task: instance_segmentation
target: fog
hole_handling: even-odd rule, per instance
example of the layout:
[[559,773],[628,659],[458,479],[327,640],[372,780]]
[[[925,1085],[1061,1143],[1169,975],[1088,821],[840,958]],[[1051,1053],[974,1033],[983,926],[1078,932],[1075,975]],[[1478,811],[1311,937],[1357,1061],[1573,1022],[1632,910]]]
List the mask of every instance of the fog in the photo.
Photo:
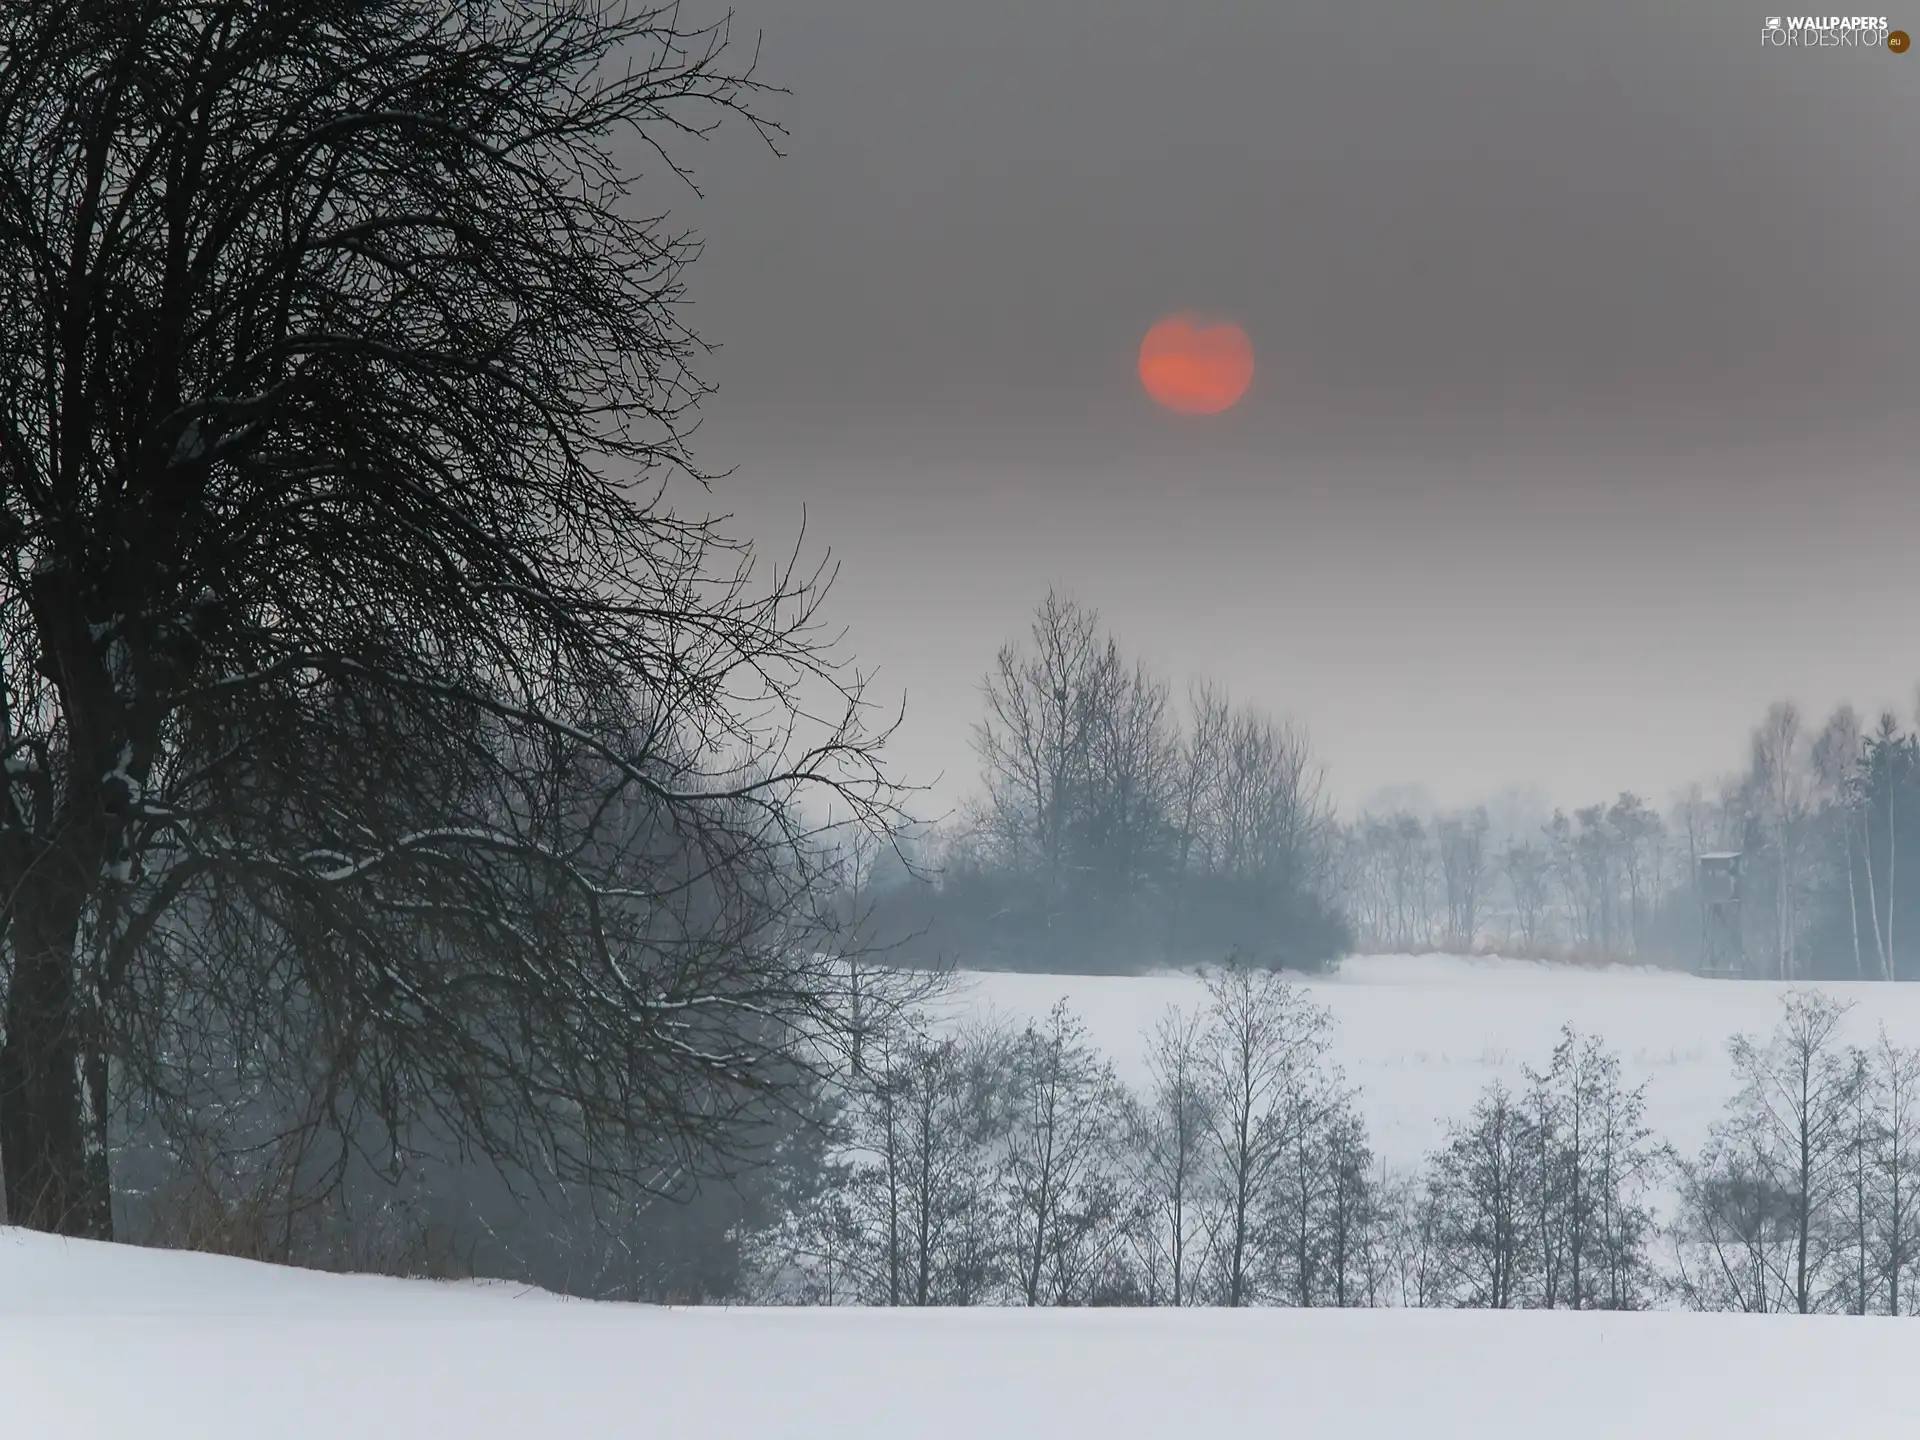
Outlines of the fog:
[[[1760,14],[1734,4],[1539,9],[1515,5],[974,4],[900,0],[746,0],[736,33],[759,32],[768,110],[788,128],[777,160],[738,131],[696,156],[705,197],[680,212],[709,240],[691,287],[698,327],[719,346],[698,454],[726,477],[711,502],[765,540],[808,531],[842,562],[834,614],[909,713],[893,753],[943,810],[971,792],[979,675],[1052,585],[1095,607],[1176,685],[1201,672],[1308,725],[1343,806],[1409,783],[1454,806],[1524,783],[1566,806],[1627,787],[1654,797],[1744,762],[1747,733],[1773,699],[1911,710],[1914,679],[1874,618],[1909,614],[1920,585],[1903,559],[1917,514],[1906,411],[1920,376],[1915,62],[1880,50],[1765,47]],[[1258,366],[1250,394],[1229,414],[1196,420],[1153,408],[1131,371],[1141,333],[1158,316],[1189,308],[1232,316],[1250,332]]]
[[[1920,737],[1913,398],[1920,390],[1920,68],[1897,25],[1760,16],[1734,6],[1226,0],[739,0],[736,11],[674,0],[348,0],[326,5],[0,5],[0,763],[0,1317],[72,1303],[71,1320],[300,1314],[353,1328],[415,1302],[427,1325],[504,1293],[261,1282],[274,1265],[528,1286],[628,1305],[531,1309],[502,1389],[713,1435],[981,1425],[952,1394],[1028,1397],[1010,1434],[1063,1434],[1085,1388],[1140,1386],[1126,1347],[1091,1347],[1087,1385],[1035,1345],[1026,1381],[911,1346],[874,1392],[753,1357],[787,1323],[748,1307],[1579,1309],[1920,1316],[1920,960]],[[1641,1384],[1584,1338],[1656,1334],[1630,1321],[1613,1330],[1531,1329],[1526,1371],[1564,1415],[1601,1390],[1678,1413],[1730,1381],[1691,1350]],[[312,1341],[198,1384],[226,1400],[325,1372],[347,1415],[462,1385],[396,1351],[370,1390],[364,1357]],[[1897,1380],[1786,1333],[1796,1437],[1900,1412]],[[1318,1434],[1205,1326],[1154,1352],[1263,1425]],[[1318,1383],[1355,1390],[1455,1326],[1311,1325]],[[1385,1387],[1439,1433],[1490,1433],[1479,1383]],[[63,1422],[136,1372],[26,1360]],[[625,1337],[585,1388],[561,1365],[555,1325]],[[843,1355],[852,1327],[802,1312],[812,1343]],[[245,1432],[244,1408],[211,1406],[206,1434]],[[1011,1319],[969,1332],[979,1356],[1012,1339]]]

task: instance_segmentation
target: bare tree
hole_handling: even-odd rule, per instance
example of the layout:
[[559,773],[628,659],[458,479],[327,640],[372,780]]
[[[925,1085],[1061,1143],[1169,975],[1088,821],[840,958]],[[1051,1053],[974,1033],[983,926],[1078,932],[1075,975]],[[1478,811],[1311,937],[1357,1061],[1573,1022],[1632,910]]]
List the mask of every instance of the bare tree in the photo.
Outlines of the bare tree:
[[1390,918],[1389,943],[1408,950],[1428,949],[1432,945],[1434,851],[1427,825],[1416,815],[1405,810],[1385,817],[1362,817],[1368,843],[1380,854],[1388,892],[1387,913]]
[[1309,1072],[1287,1095],[1276,1116],[1281,1152],[1269,1185],[1260,1198],[1259,1230],[1273,1292],[1281,1302],[1303,1307],[1358,1304],[1365,1294],[1364,1278],[1375,1219],[1371,1177],[1373,1159],[1352,1094],[1337,1071]]
[[1226,735],[1225,753],[1212,816],[1217,870],[1237,878],[1287,877],[1317,883],[1324,856],[1323,843],[1330,815],[1324,796],[1324,770],[1313,761],[1307,736],[1298,728],[1254,710],[1237,711]]
[[1009,1215],[1021,1294],[1028,1305],[1076,1303],[1098,1293],[1102,1271],[1108,1271],[1126,1233],[1126,1192],[1119,1178],[1120,1092],[1110,1066],[1089,1047],[1083,1026],[1062,1000],[1042,1022],[1023,1031],[1011,1048],[1011,1112],[1006,1170]]
[[1870,1182],[1872,1186],[1873,1272],[1884,1299],[1883,1313],[1895,1316],[1920,1312],[1920,1296],[1915,1295],[1915,1274],[1920,1271],[1920,1050],[1893,1045],[1883,1028],[1868,1058],[1867,1084],[1876,1111],[1870,1135]]
[[1188,703],[1188,723],[1174,759],[1175,771],[1174,798],[1171,810],[1177,837],[1178,850],[1175,868],[1175,898],[1169,917],[1169,953],[1177,949],[1186,913],[1189,881],[1195,872],[1207,873],[1213,869],[1210,828],[1204,824],[1207,811],[1222,786],[1233,709],[1224,690],[1205,682],[1191,688]]
[[1504,1086],[1496,1082],[1484,1093],[1470,1117],[1451,1126],[1447,1143],[1433,1158],[1428,1188],[1437,1212],[1439,1244],[1454,1303],[1471,1308],[1507,1309],[1522,1304],[1537,1267],[1535,1131],[1530,1117]]
[[1577,949],[1591,949],[1596,943],[1598,925],[1590,848],[1581,846],[1574,821],[1557,809],[1542,831],[1549,870],[1562,899],[1571,944]]
[[1606,807],[1598,804],[1577,809],[1573,817],[1575,828],[1570,835],[1562,834],[1563,876],[1581,933],[1580,943],[1591,952],[1603,955],[1615,954],[1619,859],[1615,837],[1606,824]]
[[1550,899],[1551,866],[1549,857],[1540,844],[1533,842],[1512,842],[1501,854],[1501,871],[1506,879],[1523,946],[1529,954],[1537,953],[1542,942]]
[[824,570],[762,573],[740,545],[666,503],[699,384],[678,298],[692,242],[636,208],[613,143],[625,135],[684,177],[667,146],[750,110],[759,85],[725,56],[726,31],[680,29],[675,8],[594,1],[90,4],[0,12],[0,579],[0,935],[6,980],[0,1143],[15,1222],[96,1236],[111,1230],[106,1128],[120,1098],[136,1094],[184,1115],[221,1065],[241,1056],[344,1151],[402,1152],[427,1122],[457,1143],[579,1176],[645,1185],[669,1150],[691,1155],[842,1041],[841,976],[817,930],[821,876],[803,796],[828,790],[870,824],[894,821],[858,681],[817,627]]
[[1392,1172],[1383,1165],[1373,1181],[1381,1218],[1381,1234],[1370,1279],[1370,1294],[1375,1303],[1391,1303],[1413,1308],[1425,1308],[1447,1303],[1449,1278],[1441,1199],[1427,1183],[1428,1177],[1410,1171]]
[[1448,910],[1448,945],[1463,952],[1471,952],[1477,940],[1487,877],[1486,839],[1490,826],[1483,806],[1464,816],[1445,817],[1437,823],[1437,841]]
[[1703,1308],[1811,1312],[1827,1305],[1833,1292],[1837,1207],[1842,1197],[1848,1148],[1848,1112],[1860,1078],[1858,1070],[1838,1048],[1838,1031],[1846,1008],[1818,992],[1793,991],[1786,999],[1784,1017],[1765,1046],[1737,1036],[1728,1047],[1743,1085],[1698,1162],[1683,1169],[1679,1286],[1686,1299]]
[[1651,893],[1664,828],[1658,816],[1637,795],[1623,791],[1606,813],[1606,821],[1627,890],[1627,937],[1629,953],[1638,954],[1644,947]]
[[1805,768],[1807,743],[1800,714],[1791,702],[1778,702],[1769,708],[1766,718],[1753,735],[1750,775],[1774,860],[1774,941],[1778,978],[1791,979],[1798,975],[1798,902],[1801,830],[1808,803]]
[[1232,962],[1206,977],[1210,998],[1203,1063],[1210,1148],[1221,1188],[1220,1290],[1227,1305],[1251,1304],[1256,1294],[1258,1202],[1271,1186],[1285,1152],[1285,1106],[1307,1084],[1327,1045],[1327,1014],[1271,972]]
[[865,1241],[871,1298],[892,1305],[964,1305],[981,1303],[1000,1293],[1007,1275],[1006,1231],[997,1174],[1011,1121],[1008,1081],[1010,1038],[996,1030],[978,1028],[956,1035],[907,1034],[887,1044],[885,1069],[873,1074],[864,1092],[864,1118],[854,1182],[863,1204],[855,1226]]
[[1850,1047],[1842,1062],[1848,1071],[1848,1086],[1841,1100],[1838,1175],[1835,1186],[1832,1245],[1835,1271],[1833,1290],[1839,1307],[1850,1314],[1865,1315],[1874,1301],[1878,1278],[1875,1271],[1874,1165],[1878,1119],[1866,1052]]
[[[1145,1250],[1142,1266],[1149,1278],[1149,1293],[1156,1301],[1163,1292],[1174,1307],[1194,1302],[1193,1276],[1204,1263],[1205,1189],[1209,1124],[1203,1055],[1204,1017],[1171,1007],[1156,1025],[1148,1044],[1148,1092],[1132,1105],[1130,1129],[1136,1183],[1148,1216],[1140,1233]],[[1164,1293],[1157,1281],[1164,1268]]]
[[872,933],[872,921],[874,873],[884,841],[867,828],[854,825],[835,837],[839,843],[834,847],[832,872],[838,900],[837,929],[845,939],[848,1062],[852,1077],[857,1081],[864,1072],[868,1037],[876,1019],[884,1023],[887,1015],[874,1016],[870,993],[879,988],[884,994],[892,988],[885,973],[874,974],[874,952],[879,948]]
[[1626,1309],[1639,1304],[1651,1274],[1647,1246],[1653,1232],[1653,1215],[1643,1198],[1661,1157],[1642,1121],[1643,1091],[1621,1086],[1618,1059],[1595,1038],[1564,1027],[1545,1072],[1528,1072],[1527,1116],[1530,1126],[1530,1157],[1536,1167],[1529,1189],[1534,1203],[1537,1303],[1547,1307]]
[[[1854,773],[1851,799],[1860,816],[1863,866],[1871,925],[1883,979],[1892,980],[1897,974],[1894,922],[1899,873],[1898,820],[1901,809],[1900,800],[1920,764],[1920,737],[1900,734],[1896,716],[1884,712],[1874,733],[1864,740],[1862,752]],[[1886,895],[1884,920],[1879,897]],[[1876,844],[1883,850],[1876,864]]]
[[1849,1084],[1840,1099],[1839,1173],[1833,1198],[1834,1304],[1850,1313],[1898,1315],[1915,1307],[1909,1282],[1920,1257],[1920,1233],[1916,1233],[1914,1169],[1920,1150],[1916,1145],[1915,1106],[1920,1100],[1920,1051],[1892,1045],[1883,1028],[1874,1048],[1848,1050],[1841,1062]]
[[1075,820],[1087,772],[1110,651],[1101,642],[1097,613],[1050,591],[1032,622],[1030,647],[1003,646],[982,686],[988,714],[975,729],[975,745],[984,766],[991,820],[996,838],[1020,863],[1034,865],[1043,884],[1042,902],[1050,915],[1058,904],[1069,867]]
[[1080,864],[1103,901],[1126,908],[1150,883],[1166,873],[1174,841],[1168,817],[1177,800],[1180,749],[1172,731],[1166,687],[1141,664],[1126,667],[1111,639],[1100,670],[1087,757],[1087,772],[1078,818]]
[[1324,774],[1302,729],[1252,708],[1238,708],[1198,717],[1214,757],[1211,780],[1193,813],[1189,871],[1181,885],[1187,905],[1183,935],[1187,951],[1217,954],[1234,949],[1263,963],[1305,965],[1338,951],[1345,927],[1335,925],[1322,900],[1331,876],[1334,835],[1332,812],[1324,793]]
[[1380,1186],[1363,1119],[1354,1105],[1346,1104],[1330,1113],[1323,1150],[1327,1171],[1319,1230],[1326,1298],[1338,1308],[1378,1304],[1379,1284],[1389,1252],[1387,1229],[1392,1215]]
[[1859,924],[1856,852],[1860,820],[1856,813],[1858,792],[1854,782],[1863,751],[1863,735],[1858,715],[1850,705],[1842,705],[1831,716],[1812,745],[1811,764],[1817,787],[1816,801],[1823,812],[1837,818],[1846,893],[1846,905],[1855,979],[1863,979],[1867,976]]

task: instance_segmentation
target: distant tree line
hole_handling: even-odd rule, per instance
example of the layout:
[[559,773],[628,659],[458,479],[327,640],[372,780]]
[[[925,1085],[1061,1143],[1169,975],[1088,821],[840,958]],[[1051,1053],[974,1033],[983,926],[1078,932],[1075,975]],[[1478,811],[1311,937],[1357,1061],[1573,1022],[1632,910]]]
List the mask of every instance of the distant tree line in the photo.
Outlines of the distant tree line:
[[1023,641],[1003,646],[981,684],[983,712],[974,732],[981,790],[959,819],[928,837],[925,874],[916,878],[903,867],[876,882],[872,908],[890,934],[913,936],[913,956],[941,955],[976,968],[1122,972],[1159,964],[1197,961],[1237,950],[1256,964],[1306,970],[1320,968],[1349,947],[1348,929],[1332,898],[1335,827],[1321,767],[1299,726],[1235,701],[1219,686],[1202,681],[1177,702],[1167,682],[1125,654],[1090,607],[1049,593]]
[[1689,785],[1663,815],[1637,794],[1553,814],[1542,826],[1496,834],[1484,807],[1426,817],[1404,808],[1362,815],[1333,829],[1335,892],[1359,946],[1410,951],[1495,949],[1514,955],[1566,956],[1692,965],[1700,954],[1705,916],[1699,862],[1706,853],[1740,852],[1741,937],[1745,974],[1774,979],[1907,979],[1920,977],[1920,818],[1920,739],[1889,712],[1868,729],[1851,707],[1841,707],[1816,731],[1792,704],[1778,703],[1752,732],[1745,769],[1713,785]]
[[1307,735],[1296,723],[1237,702],[1205,679],[1177,698],[1168,682],[1123,649],[1093,608],[1050,592],[1021,639],[1003,646],[980,684],[982,711],[974,730],[979,789],[954,819],[918,832],[908,860],[881,855],[846,901],[909,962],[1039,971],[1124,973],[1238,953],[1255,965],[1312,972],[1349,950],[1454,951],[1690,967],[1700,961],[1706,924],[1700,857],[1739,852],[1741,971],[1757,979],[1906,979],[1920,975],[1920,832],[1920,737],[1889,712],[1869,726],[1846,705],[1815,730],[1791,703],[1775,703],[1749,737],[1745,767],[1715,782],[1688,785],[1663,809],[1636,793],[1497,825],[1485,805],[1434,814],[1400,806],[1337,817]]
[[1336,867],[1340,894],[1361,945],[1383,950],[1471,952],[1488,946],[1513,955],[1580,955],[1609,958],[1671,953],[1691,957],[1699,921],[1688,929],[1686,907],[1693,902],[1686,855],[1675,851],[1673,832],[1639,796],[1624,792],[1614,802],[1555,813],[1532,834],[1495,836],[1485,807],[1427,818],[1404,808],[1382,814],[1366,813],[1338,830]]
[[791,1210],[749,1241],[750,1298],[801,1303],[904,1305],[1243,1305],[1615,1309],[1655,1307],[1912,1315],[1920,1312],[1919,1053],[1881,1038],[1868,1050],[1840,1043],[1841,1007],[1819,994],[1792,992],[1773,1036],[1730,1043],[1741,1085],[1698,1156],[1680,1157],[1643,1124],[1643,1097],[1599,1037],[1563,1030],[1544,1065],[1516,1089],[1494,1082],[1417,1169],[1396,1173],[1374,1155],[1353,1089],[1329,1060],[1329,1015],[1277,974],[1236,963],[1210,973],[1199,1013],[1170,1010],[1151,1035],[1146,1083],[1124,1086],[1064,1002],[1032,1024],[908,1027],[885,1040],[835,1101],[834,1144],[823,1165],[787,1195]]

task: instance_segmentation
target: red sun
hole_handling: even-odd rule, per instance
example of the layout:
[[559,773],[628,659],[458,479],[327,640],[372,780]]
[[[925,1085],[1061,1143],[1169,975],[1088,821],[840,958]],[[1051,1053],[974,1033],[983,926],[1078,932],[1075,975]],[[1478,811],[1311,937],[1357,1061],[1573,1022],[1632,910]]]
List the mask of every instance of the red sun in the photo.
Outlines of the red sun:
[[1140,341],[1140,381],[1147,394],[1180,415],[1216,415],[1235,406],[1254,377],[1254,348],[1239,325],[1228,321],[1209,325],[1189,315],[1169,315]]
[[1137,370],[1146,392],[1163,407],[1181,414],[1208,415],[1228,410],[1244,396],[1253,375],[1253,352],[1245,331],[1232,322],[1205,323],[1190,315],[1173,315],[1155,324],[1141,341]]

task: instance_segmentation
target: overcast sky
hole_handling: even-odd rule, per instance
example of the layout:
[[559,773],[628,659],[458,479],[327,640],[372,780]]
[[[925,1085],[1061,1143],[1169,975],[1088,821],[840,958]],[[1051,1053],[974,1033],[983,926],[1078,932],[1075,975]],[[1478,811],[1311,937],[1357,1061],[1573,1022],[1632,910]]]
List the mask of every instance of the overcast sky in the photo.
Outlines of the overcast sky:
[[[1765,48],[1758,8],[1721,4],[1283,4],[1266,0],[737,0],[737,26],[762,32],[761,76],[792,91],[768,107],[792,132],[778,161],[734,135],[696,156],[707,197],[678,210],[708,241],[690,280],[697,328],[722,346],[697,451],[709,467],[734,467],[714,501],[770,546],[790,542],[801,517],[843,564],[832,613],[908,714],[895,758],[949,802],[970,785],[978,678],[1051,584],[1099,608],[1123,640],[1181,683],[1202,673],[1308,724],[1343,803],[1410,781],[1452,805],[1520,781],[1572,805],[1632,787],[1663,803],[1676,785],[1732,768],[1771,698],[1912,710],[1920,666],[1920,466],[1920,58],[1878,50]],[[1161,315],[1190,308],[1236,318],[1253,338],[1257,374],[1244,402],[1217,418],[1156,411],[1133,375],[1139,337]]]

